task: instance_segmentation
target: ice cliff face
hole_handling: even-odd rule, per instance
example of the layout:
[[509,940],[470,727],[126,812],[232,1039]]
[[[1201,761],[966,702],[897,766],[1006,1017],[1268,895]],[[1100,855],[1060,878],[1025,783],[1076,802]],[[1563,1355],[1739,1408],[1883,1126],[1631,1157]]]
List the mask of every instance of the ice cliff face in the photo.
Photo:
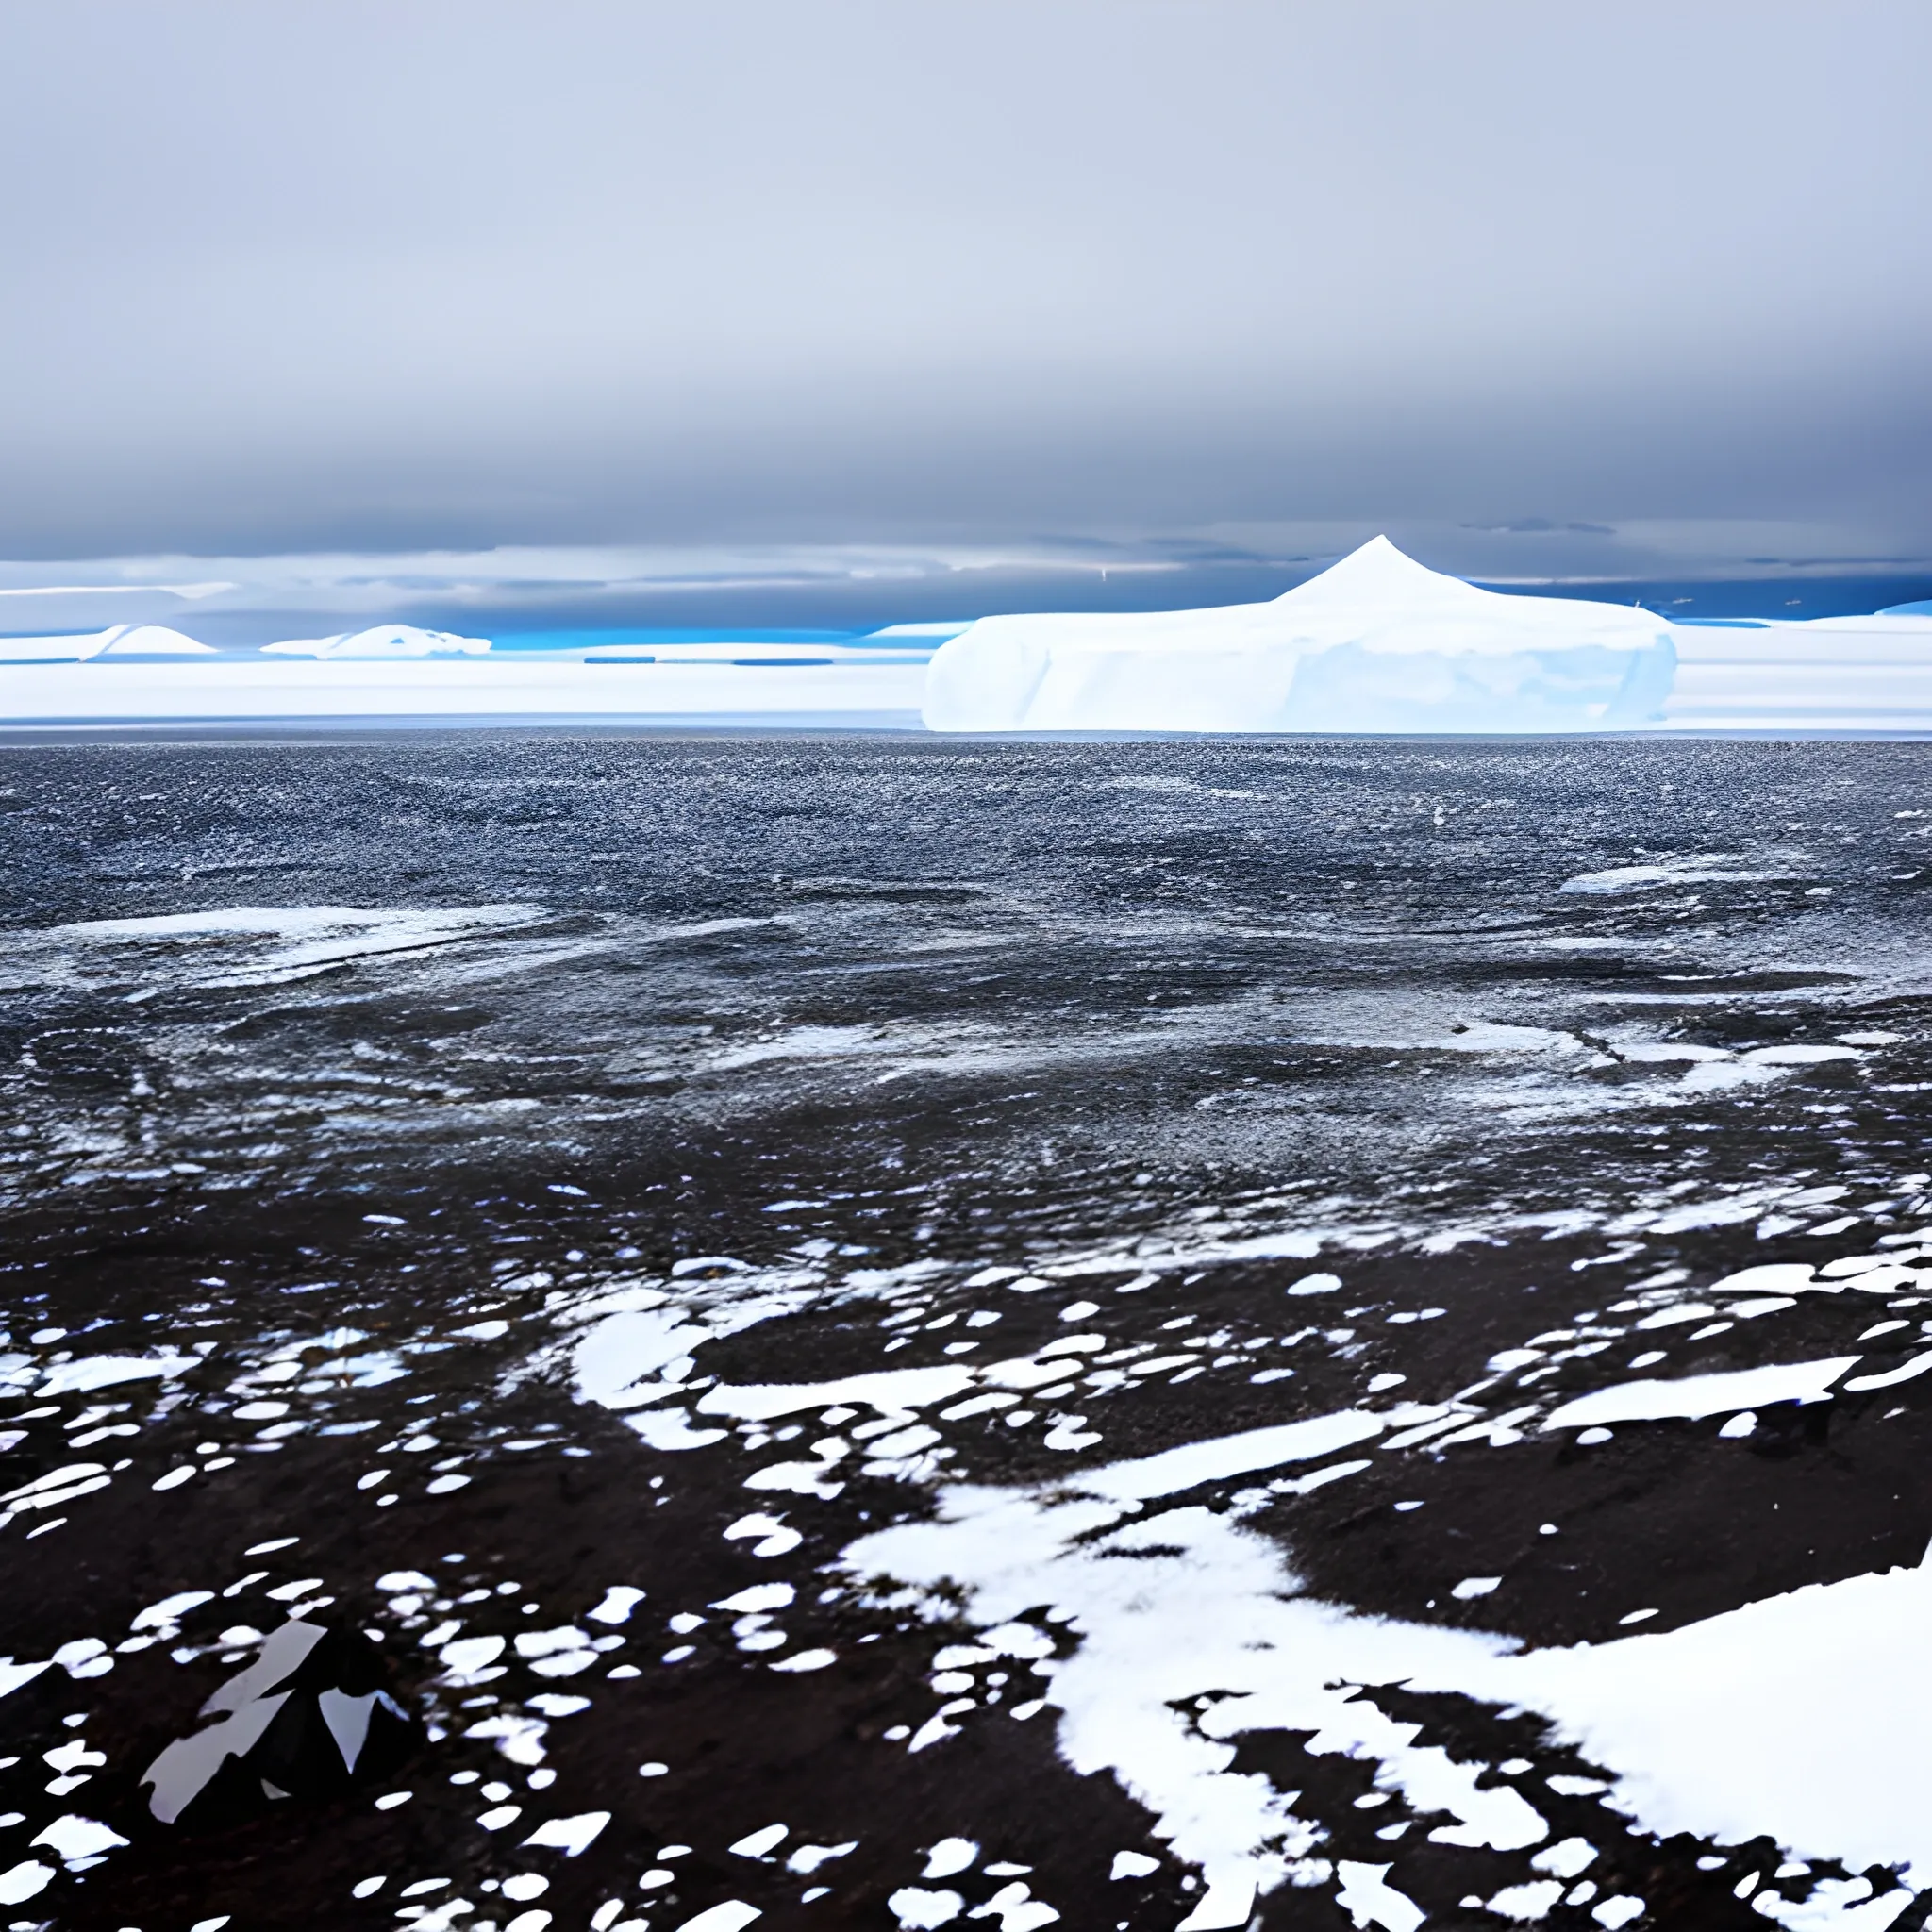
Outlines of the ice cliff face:
[[1904,607],[1874,615],[1787,623],[1746,621],[1677,628],[1678,668],[1661,720],[1665,729],[1717,731],[1800,730],[1833,735],[1932,731],[1932,610]]
[[1268,603],[1162,613],[1004,616],[982,619],[939,649],[928,670],[924,716],[932,729],[1328,732],[1563,732],[1641,727],[1658,724],[1677,665],[1672,625],[1636,608],[1567,599],[1497,594],[1425,569],[1380,536],[1308,582]]

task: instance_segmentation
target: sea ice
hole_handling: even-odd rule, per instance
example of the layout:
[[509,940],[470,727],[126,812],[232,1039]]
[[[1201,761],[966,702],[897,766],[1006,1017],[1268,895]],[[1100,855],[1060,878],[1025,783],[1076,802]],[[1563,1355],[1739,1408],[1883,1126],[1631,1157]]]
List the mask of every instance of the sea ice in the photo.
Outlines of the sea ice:
[[466,637],[403,625],[388,625],[318,639],[284,641],[262,646],[265,655],[325,658],[414,658],[449,656],[480,656],[491,649],[491,640]]
[[973,1371],[958,1367],[936,1367],[865,1373],[818,1384],[797,1385],[713,1386],[697,1401],[699,1412],[764,1421],[837,1403],[864,1403],[886,1413],[916,1408],[958,1395],[973,1384]]
[[129,957],[139,971],[220,989],[308,978],[363,958],[397,957],[507,933],[542,922],[545,908],[522,903],[442,908],[237,906],[167,914],[81,922],[52,928],[47,936],[57,941],[142,948]]
[[562,1850],[567,1857],[576,1857],[599,1836],[612,1815],[607,1811],[593,1811],[575,1816],[556,1818],[547,1821],[523,1841],[526,1845],[544,1846]]
[[1573,599],[1498,594],[1426,569],[1379,536],[1321,575],[1269,603],[1172,612],[985,617],[941,646],[928,668],[924,717],[932,729],[958,731],[1065,730],[1407,732],[1545,732],[1635,728],[1655,723],[1672,689],[1678,649],[1669,622],[1636,608]]
[[1337,1892],[1337,1903],[1349,1913],[1357,1927],[1381,1926],[1391,1932],[1413,1932],[1424,1923],[1424,1913],[1411,1899],[1385,1883],[1391,1866],[1341,1861],[1337,1864],[1337,1874],[1341,1882]]
[[170,658],[215,655],[213,648],[166,626],[151,625],[119,625],[95,633],[60,635],[0,637],[0,664],[68,663],[88,661],[99,658]]
[[[1590,1758],[1621,1774],[1615,1804],[1660,1834],[1687,1831],[1735,1843],[1764,1833],[1800,1856],[1839,1857],[1851,1867],[1910,1862],[1917,1877],[1932,1860],[1932,1839],[1916,1798],[1910,1742],[1931,1692],[1920,1639],[1932,1576],[1923,1566],[1803,1587],[1672,1631],[1499,1659],[1483,1692],[1547,1712]],[[1815,1775],[1820,1764],[1835,1767],[1830,1778]]]

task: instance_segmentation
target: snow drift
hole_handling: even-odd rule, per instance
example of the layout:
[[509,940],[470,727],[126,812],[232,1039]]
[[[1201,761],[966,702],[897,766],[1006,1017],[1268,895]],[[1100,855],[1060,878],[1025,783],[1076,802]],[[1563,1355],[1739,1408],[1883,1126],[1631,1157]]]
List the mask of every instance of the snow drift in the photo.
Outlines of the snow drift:
[[1671,625],[1641,608],[1572,599],[1497,594],[1426,569],[1379,536],[1308,582],[1268,603],[1164,613],[1003,616],[982,619],[941,646],[928,669],[924,716],[932,729],[1396,732],[1543,732],[1634,728],[1656,723],[1672,688],[1677,655]]

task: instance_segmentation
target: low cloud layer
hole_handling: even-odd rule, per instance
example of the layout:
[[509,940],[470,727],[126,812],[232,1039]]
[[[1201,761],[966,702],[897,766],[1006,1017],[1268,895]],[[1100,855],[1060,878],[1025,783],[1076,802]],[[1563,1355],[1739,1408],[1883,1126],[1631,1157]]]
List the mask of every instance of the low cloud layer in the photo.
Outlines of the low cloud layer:
[[[1008,610],[1161,608],[1255,601],[1281,594],[1383,529],[1382,525],[1339,521],[1240,523],[1136,536],[1065,536],[1013,542],[506,546],[493,549],[145,556],[0,563],[0,636],[89,630],[121,623],[157,622],[215,644],[248,645],[399,621],[488,637],[605,627],[774,625],[861,629],[904,621],[967,618]],[[1643,602],[1669,614],[1829,615],[1932,594],[1932,545],[1873,552],[1859,525],[1674,519],[1618,526],[1530,518],[1491,525],[1401,520],[1385,526],[1401,547],[1435,568],[1496,585]]]

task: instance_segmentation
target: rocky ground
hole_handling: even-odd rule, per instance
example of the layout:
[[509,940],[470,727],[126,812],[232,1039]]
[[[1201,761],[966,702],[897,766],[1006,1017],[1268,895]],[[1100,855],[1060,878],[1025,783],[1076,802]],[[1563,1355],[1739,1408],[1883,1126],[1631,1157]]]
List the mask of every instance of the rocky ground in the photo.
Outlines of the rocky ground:
[[[0,753],[0,1925],[133,1928],[417,1925],[418,1932],[819,1925],[1149,1927],[1923,1925],[1932,1857],[1907,1749],[1932,1691],[1912,1631],[1932,1514],[1932,1251],[1924,926],[1932,754],[1916,744],[978,743],[457,734],[369,741],[16,747]],[[169,1746],[240,1713],[225,1770],[173,1820],[146,1774]],[[334,1632],[299,1678],[277,1673],[290,1620]]]

